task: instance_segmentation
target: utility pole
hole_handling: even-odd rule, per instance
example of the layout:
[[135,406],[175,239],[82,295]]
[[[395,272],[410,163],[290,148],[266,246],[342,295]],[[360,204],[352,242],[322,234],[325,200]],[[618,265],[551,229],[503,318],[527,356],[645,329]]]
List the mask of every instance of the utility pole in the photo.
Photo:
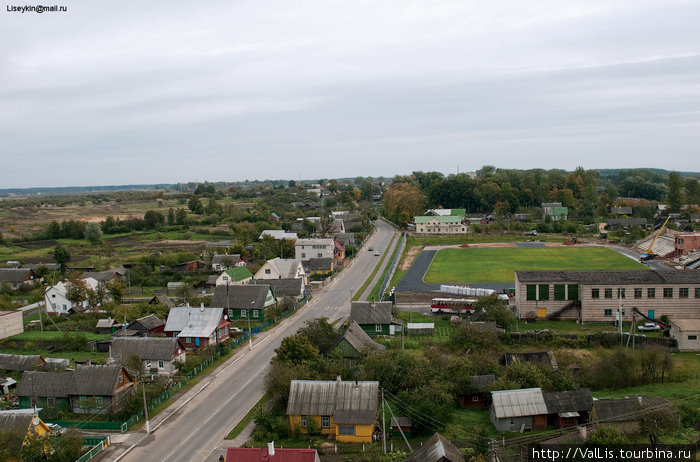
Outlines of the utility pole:
[[250,317],[252,313],[252,311],[255,306],[255,301],[251,301],[251,309],[247,316],[248,325],[249,331],[249,348],[251,351],[253,347],[252,338],[252,331],[250,321]]
[[390,414],[396,423],[400,433],[410,451],[412,452],[413,450],[409,442],[404,433],[398,420],[393,413],[392,409],[391,408],[387,402],[387,407],[389,410]]
[[147,434],[150,434],[150,423],[148,415],[147,405],[146,400],[145,387],[143,377],[142,378],[142,390],[144,406],[144,413],[145,417],[146,429]]
[[384,391],[382,388],[381,392],[382,402],[382,434],[383,442],[382,444],[383,452],[386,453],[386,431],[385,418],[384,397]]

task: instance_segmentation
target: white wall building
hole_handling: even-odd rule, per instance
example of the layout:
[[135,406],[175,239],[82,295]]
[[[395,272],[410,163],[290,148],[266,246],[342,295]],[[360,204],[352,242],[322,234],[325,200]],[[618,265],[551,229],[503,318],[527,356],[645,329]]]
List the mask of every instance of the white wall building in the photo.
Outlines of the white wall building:
[[299,260],[307,260],[313,258],[334,258],[334,239],[300,239],[295,242],[295,258]]
[[[46,312],[52,314],[62,314],[60,315],[70,314],[70,310],[77,311],[82,311],[91,309],[90,301],[87,299],[76,306],[66,297],[68,287],[68,283],[62,281],[53,286],[50,286],[44,293]],[[84,279],[88,290],[97,291],[99,283],[96,279],[90,277]]]

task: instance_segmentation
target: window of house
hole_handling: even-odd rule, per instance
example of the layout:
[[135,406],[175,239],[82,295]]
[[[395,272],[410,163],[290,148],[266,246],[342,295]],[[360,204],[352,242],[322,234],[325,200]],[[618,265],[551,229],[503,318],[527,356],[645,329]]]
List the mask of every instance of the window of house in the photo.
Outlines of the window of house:
[[569,284],[568,287],[568,292],[567,299],[570,300],[578,300],[579,298],[579,286],[576,284]]
[[222,330],[220,327],[217,331],[217,335],[219,339],[220,338],[222,337]]
[[301,256],[302,259],[306,258],[306,257],[305,253],[302,253]]
[[228,312],[229,319],[231,319],[233,316],[234,309],[233,311],[233,309],[229,309]]
[[52,298],[56,298],[56,294],[52,294]]
[[515,423],[514,419],[510,419],[509,423],[511,427],[512,426],[516,424]]
[[268,268],[266,269],[265,270],[265,274],[271,274],[271,270]]
[[557,300],[565,300],[566,298],[566,286],[563,284],[555,284],[554,287],[554,299]]
[[146,360],[146,368],[150,368],[149,369],[152,367],[152,363],[149,359],[147,362]]
[[103,398],[100,396],[96,396],[95,399],[96,407],[97,407],[101,408],[103,405]]
[[647,298],[655,298],[655,288],[648,288],[647,291]]
[[607,299],[611,299],[612,297],[612,288],[605,288],[604,290],[605,298]]
[[666,298],[672,298],[673,296],[673,288],[664,288],[663,291],[663,297]]
[[186,337],[186,343],[192,343],[192,338],[190,337]]
[[625,288],[619,288],[618,291],[618,298],[626,298],[626,293]]
[[375,327],[375,331],[377,332],[381,332],[382,330],[382,325],[380,324],[376,324]]
[[591,289],[591,298],[595,299],[599,299],[600,297],[600,289],[596,288],[592,288],[594,289]]
[[473,402],[477,402],[479,401],[479,397],[478,395],[474,395],[473,397],[472,395],[472,400]]
[[528,284],[526,287],[526,300],[531,301],[537,300],[536,296],[537,292],[537,286],[533,284]]
[[355,426],[353,425],[340,425],[339,428],[339,434],[342,435],[355,435]]
[[38,406],[39,402],[37,397],[30,397],[30,405],[33,407]]
[[604,315],[607,316],[612,316],[612,309],[605,309],[604,311]]
[[257,318],[259,317],[259,310],[253,310],[252,313],[252,317]]
[[687,288],[679,288],[679,298],[688,298],[689,296],[689,289]]
[[688,335],[688,340],[697,340],[697,335]]
[[549,300],[549,285],[547,284],[540,284],[539,287],[539,300]]
[[700,288],[695,288],[695,298],[700,298]]
[[224,335],[227,336],[228,334],[228,326],[224,326]]
[[158,367],[159,369],[163,369],[164,367],[164,362],[163,360],[159,360],[158,363]]
[[321,416],[321,424],[322,428],[330,428],[330,416]]
[[47,398],[46,403],[47,401],[47,407],[50,408],[54,408],[55,406],[55,398]]
[[302,415],[301,418],[302,427],[306,428],[308,423],[308,416],[306,415]]
[[641,299],[642,297],[642,288],[635,288],[634,291],[634,298],[637,299]]
[[243,309],[239,312],[241,312],[241,318],[246,318],[247,316],[247,310]]

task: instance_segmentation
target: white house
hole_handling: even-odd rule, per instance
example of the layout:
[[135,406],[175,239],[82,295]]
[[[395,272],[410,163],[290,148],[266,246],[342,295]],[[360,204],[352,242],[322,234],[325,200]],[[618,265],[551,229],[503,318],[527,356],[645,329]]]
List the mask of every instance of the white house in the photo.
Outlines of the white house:
[[286,259],[276,258],[269,260],[264,264],[263,264],[254,277],[254,279],[303,279],[306,285],[308,279],[307,275],[302,264],[301,260],[295,259]]
[[295,258],[299,260],[307,260],[313,258],[334,258],[334,249],[335,247],[333,239],[300,239],[295,242]]
[[[84,311],[93,308],[88,299],[74,306],[74,304],[66,296],[68,285],[67,281],[63,281],[46,289],[44,293],[46,312],[52,314],[59,314],[63,315],[68,314],[72,311]],[[93,278],[89,277],[82,280],[86,283],[87,289],[96,292],[99,286],[99,282]]]

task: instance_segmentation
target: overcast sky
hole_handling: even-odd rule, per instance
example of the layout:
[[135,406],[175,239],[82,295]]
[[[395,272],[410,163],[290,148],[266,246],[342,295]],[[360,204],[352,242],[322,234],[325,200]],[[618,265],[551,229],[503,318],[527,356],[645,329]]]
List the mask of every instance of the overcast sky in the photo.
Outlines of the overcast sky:
[[[306,179],[404,174],[416,170],[450,173],[476,170],[485,164],[505,168],[614,168],[651,167],[700,172],[700,2],[671,0],[536,0],[518,1],[432,0],[258,0],[187,2],[177,1],[51,0],[68,12],[0,12],[0,188],[266,179]],[[27,4],[8,0],[6,9]]]

